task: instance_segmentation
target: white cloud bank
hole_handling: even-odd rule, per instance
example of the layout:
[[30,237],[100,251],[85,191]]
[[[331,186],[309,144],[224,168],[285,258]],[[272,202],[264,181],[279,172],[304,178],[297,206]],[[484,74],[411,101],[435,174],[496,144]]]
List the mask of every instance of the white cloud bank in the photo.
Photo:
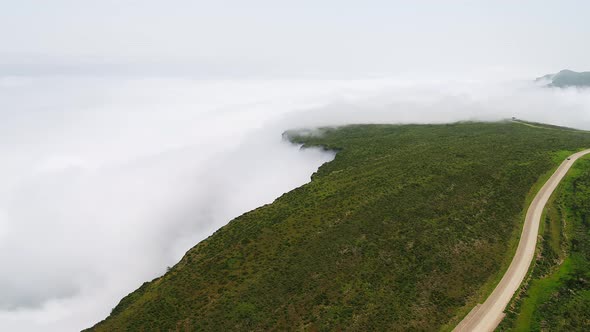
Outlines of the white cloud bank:
[[5,77],[0,79],[0,259],[0,331],[73,331],[90,326],[106,316],[119,299],[146,281],[161,274],[178,260],[185,251],[236,216],[261,205],[306,182],[318,166],[332,158],[332,154],[316,150],[302,150],[280,139],[286,129],[359,123],[434,123],[464,120],[497,120],[514,116],[530,120],[590,129],[590,93],[573,89],[565,90],[543,89],[528,83],[437,82],[399,82],[392,80],[354,81],[246,81],[152,80]]

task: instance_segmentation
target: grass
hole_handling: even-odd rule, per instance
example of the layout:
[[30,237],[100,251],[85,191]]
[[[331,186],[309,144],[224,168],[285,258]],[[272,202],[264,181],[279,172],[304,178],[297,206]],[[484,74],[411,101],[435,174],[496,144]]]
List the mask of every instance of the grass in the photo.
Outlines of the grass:
[[523,125],[530,126],[528,127],[541,128],[551,130],[557,130],[561,131],[566,130],[570,131],[583,132],[584,130],[566,127],[547,124],[540,123],[536,122],[525,121],[517,119],[514,119],[513,122],[516,123]]
[[500,326],[499,330],[532,331],[589,330],[590,325],[590,225],[587,220],[590,215],[590,158],[584,157],[576,162],[565,179],[554,194],[547,208],[544,228],[540,231],[541,239],[538,244],[538,254],[530,273],[529,279],[522,289],[521,294],[511,302],[511,310]]
[[[555,165],[552,169],[541,175],[529,191],[524,201],[521,213],[518,219],[520,220],[519,226],[515,228],[509,240],[507,254],[502,262],[500,267],[484,284],[472,297],[463,308],[459,309],[458,314],[451,320],[441,327],[441,331],[452,331],[457,324],[474,309],[475,303],[483,303],[487,297],[491,294],[507,270],[517,249],[519,242],[521,233],[527,210],[537,193],[556,170],[561,162],[574,152],[563,150],[552,153],[552,159]],[[542,232],[544,224],[540,224],[540,232]],[[518,121],[519,123],[528,125],[528,122]],[[532,126],[538,128],[544,128],[544,126]]]
[[589,133],[531,127],[511,122],[495,123],[462,123],[443,125],[362,125],[323,130],[320,137],[289,132],[286,136],[305,147],[318,146],[339,151],[335,159],[319,168],[309,183],[283,195],[272,203],[240,216],[194,247],[165,275],[145,284],[121,300],[107,319],[92,328],[97,331],[185,330],[209,331],[226,330],[270,331],[287,330],[329,331],[406,330],[442,330],[457,321],[488,292],[511,258],[532,188],[544,174],[551,172],[560,162],[556,156],[561,151],[574,151],[590,146]]

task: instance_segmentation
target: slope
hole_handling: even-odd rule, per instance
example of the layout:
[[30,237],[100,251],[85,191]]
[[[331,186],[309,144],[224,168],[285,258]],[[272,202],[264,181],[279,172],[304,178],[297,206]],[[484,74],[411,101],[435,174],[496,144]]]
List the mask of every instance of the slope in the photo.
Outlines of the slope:
[[547,330],[556,331],[566,330],[571,331],[590,330],[590,257],[590,225],[588,221],[590,214],[590,159],[586,157],[575,164],[562,185],[558,188],[546,210],[537,256],[529,279],[509,308],[507,317],[500,326],[500,330],[533,331]]
[[496,123],[461,123],[446,125],[365,125],[322,130],[321,135],[289,135],[291,139],[309,146],[318,145],[339,151],[334,161],[322,166],[309,183],[282,196],[274,202],[239,217],[193,248],[164,276],[145,284],[122,300],[107,319],[93,327],[97,331],[158,330],[361,330],[434,330],[456,322],[491,290],[511,259],[529,192],[538,179],[558,165],[557,152],[578,150],[590,145],[590,135],[584,132],[552,130],[509,122]]

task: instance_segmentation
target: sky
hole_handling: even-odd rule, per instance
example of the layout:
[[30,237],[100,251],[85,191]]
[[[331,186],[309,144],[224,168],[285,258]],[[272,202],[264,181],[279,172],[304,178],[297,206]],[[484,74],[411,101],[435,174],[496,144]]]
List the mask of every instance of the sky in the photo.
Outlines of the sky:
[[288,3],[275,1],[65,1],[0,1],[0,249],[0,331],[79,331],[105,318],[122,297],[175,264],[187,250],[236,217],[306,183],[319,166],[335,157],[333,152],[301,148],[282,139],[285,130],[362,123],[442,123],[466,120],[495,121],[513,117],[590,130],[590,91],[578,89],[549,89],[531,81],[536,77],[565,68],[590,70],[590,46],[585,42],[590,31],[584,15],[590,12],[590,4],[582,1],[301,1]]
[[567,68],[581,70],[589,68],[590,47],[585,41],[590,33],[586,15],[590,12],[590,3],[582,0],[548,1],[481,1],[473,0],[429,1],[392,1],[378,0],[356,1],[272,1],[268,0],[238,1],[188,1],[120,0],[86,1],[68,0],[38,1],[28,0],[14,1],[0,0],[0,70],[11,73],[168,75],[202,77],[293,77],[338,78],[379,77],[395,75],[466,75],[476,77],[486,75],[506,76],[535,75]]

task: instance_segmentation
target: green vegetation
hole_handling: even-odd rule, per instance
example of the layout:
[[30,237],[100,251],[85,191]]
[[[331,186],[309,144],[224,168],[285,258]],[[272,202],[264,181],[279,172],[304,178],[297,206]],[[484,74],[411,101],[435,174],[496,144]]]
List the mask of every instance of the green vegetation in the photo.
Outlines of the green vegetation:
[[[577,131],[579,132],[584,130],[566,127],[547,124],[538,123],[536,122],[526,121],[515,119],[514,118],[513,122],[520,123],[520,124],[529,126],[534,127],[547,129],[558,130],[562,131],[563,130]],[[561,162],[564,159],[560,159]],[[564,158],[566,157],[565,155]]]
[[335,160],[320,167],[309,183],[281,196],[272,203],[240,216],[186,253],[182,260],[163,276],[143,285],[120,301],[107,319],[91,329],[98,331],[239,330],[307,330],[311,331],[434,330],[449,327],[485,296],[510,261],[520,229],[527,198],[534,184],[559,164],[558,154],[590,147],[590,133],[552,129],[512,122],[495,123],[462,123],[443,125],[364,125],[322,130],[322,135],[286,134],[295,142],[339,151]]
[[567,87],[590,87],[590,72],[577,72],[569,70],[563,70],[558,73],[546,75],[537,79],[537,81],[542,80],[549,80],[552,82],[547,86],[554,87],[558,87],[562,88]]
[[533,331],[581,331],[590,329],[590,159],[584,158],[577,161],[554,195],[546,210],[545,222],[541,231],[542,236],[538,246],[539,254],[531,271],[531,276],[519,295],[514,299],[506,318],[498,330]]

